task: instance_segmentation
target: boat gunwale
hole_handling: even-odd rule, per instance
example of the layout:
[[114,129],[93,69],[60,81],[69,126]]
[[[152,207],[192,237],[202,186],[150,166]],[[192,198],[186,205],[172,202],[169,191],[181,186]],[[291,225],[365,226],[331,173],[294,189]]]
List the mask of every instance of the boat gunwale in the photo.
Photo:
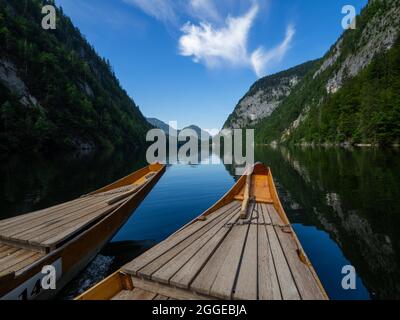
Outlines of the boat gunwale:
[[[79,242],[83,238],[87,236],[98,228],[107,220],[126,207],[135,205],[136,199],[138,206],[148,194],[147,189],[150,188],[156,184],[166,170],[166,165],[157,163],[158,164],[152,164],[134,172],[105,187],[95,191],[92,194],[96,193],[105,188],[114,185],[132,177],[139,172],[144,172],[138,179],[138,180],[142,178],[149,172],[156,172],[156,174],[147,181],[138,189],[136,193],[130,196],[122,203],[110,213],[104,216],[82,232],[77,234],[54,250],[49,252],[42,257],[25,267],[17,271],[13,271],[5,274],[0,277],[0,300],[5,295],[30,279],[31,277],[40,272],[44,263],[48,264],[52,264],[59,259],[63,257],[63,251],[68,250],[68,247]],[[17,282],[16,285],[7,288],[2,291],[2,286],[10,282]],[[122,223],[117,229],[114,234],[124,225]],[[110,236],[106,238],[111,238],[113,235]]]
[[298,249],[303,257],[305,261],[304,261],[308,267],[320,290],[325,300],[329,300],[329,296],[327,295],[326,291],[321,282],[312,264],[300,242],[296,233],[293,228],[292,224],[288,218],[280,200],[272,174],[272,169],[268,168],[269,172],[268,177],[269,186],[271,195],[274,201],[274,206],[278,213],[281,217],[283,221],[290,229],[292,237],[296,244]]
[[[299,260],[301,254],[305,261],[301,261],[306,264],[315,280],[324,300],[330,300],[311,262],[307,256],[289,220],[280,200],[272,174],[272,170],[261,163],[256,163],[251,170],[251,174],[260,175],[265,175],[267,178],[269,191],[273,200],[273,205],[282,220],[290,229],[290,233],[299,251]],[[209,215],[224,206],[236,200],[235,199],[236,194],[241,191],[246,182],[247,176],[247,172],[238,179],[238,180],[230,189],[227,193],[220,198],[216,203],[197,217],[186,224],[170,235],[170,238],[192,224],[202,220],[201,218]],[[127,273],[121,268],[98,283],[94,286],[78,296],[73,300],[86,300],[88,294],[89,295],[94,296],[100,292],[95,292],[98,290],[102,290],[103,287],[107,285],[107,282],[115,280],[118,273],[120,280],[127,276],[130,276],[130,282],[134,284],[132,279],[133,275]],[[127,289],[121,283],[121,290]]]

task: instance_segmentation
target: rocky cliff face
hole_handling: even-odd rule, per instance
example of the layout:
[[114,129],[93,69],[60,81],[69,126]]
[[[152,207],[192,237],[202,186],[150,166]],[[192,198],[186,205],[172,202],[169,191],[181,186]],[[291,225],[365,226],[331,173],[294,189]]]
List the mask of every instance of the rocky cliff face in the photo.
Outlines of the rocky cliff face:
[[287,142],[307,144],[367,143],[378,144],[389,144],[398,143],[400,139],[400,123],[399,86],[400,70],[399,66],[400,44],[400,0],[370,0],[368,4],[357,18],[356,29],[345,31],[320,62],[316,70],[310,71],[279,105],[271,115],[259,123],[256,128],[256,138],[259,143],[272,143]]
[[253,127],[263,119],[268,117],[290,93],[291,91],[311,68],[315,65],[315,62],[313,61],[273,75],[265,77],[259,80],[251,87],[249,91],[239,102],[234,111],[229,117],[224,126],[224,128],[238,129],[241,128]]
[[[383,0],[387,2],[387,8],[382,8],[375,13],[365,26],[359,26],[360,30],[360,35],[354,45],[353,52],[349,53],[343,50],[343,37],[336,43],[326,57],[320,69],[314,74],[314,79],[342,58],[339,66],[332,74],[326,84],[327,93],[335,93],[341,88],[346,79],[355,77],[362,70],[371,63],[372,59],[380,52],[388,50],[392,48],[398,36],[400,21],[400,7],[398,1],[390,0]],[[373,5],[375,1],[371,1],[369,6]]]
[[17,68],[15,64],[9,60],[5,59],[0,59],[0,80],[6,87],[18,97],[20,103],[26,107],[31,106],[36,106],[38,102],[37,102],[36,98],[32,96],[29,92],[29,90],[23,80],[18,76],[18,72]]
[[87,149],[122,146],[132,148],[137,148],[145,144],[146,131],[151,128],[134,102],[121,86],[108,61],[100,57],[61,9],[57,9],[57,30],[44,30],[41,26],[42,15],[41,10],[45,4],[54,4],[54,1],[40,0],[15,1],[9,0],[0,0],[0,152],[24,152],[39,151],[54,152],[60,149]]

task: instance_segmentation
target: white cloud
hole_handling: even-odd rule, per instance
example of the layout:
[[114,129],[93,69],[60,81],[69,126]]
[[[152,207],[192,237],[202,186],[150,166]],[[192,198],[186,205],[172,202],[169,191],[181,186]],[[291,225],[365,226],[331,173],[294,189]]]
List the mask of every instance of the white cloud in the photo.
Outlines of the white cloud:
[[271,62],[280,62],[290,48],[291,43],[293,38],[295,34],[295,30],[293,26],[289,25],[287,29],[285,38],[281,44],[274,48],[267,51],[261,47],[252,53],[251,58],[251,63],[255,72],[256,72],[257,76],[261,77],[266,74],[266,70],[268,66]]
[[177,14],[176,12],[179,1],[169,0],[122,0],[126,3],[131,4],[136,6],[149,15],[165,23],[176,23],[177,19]]
[[178,24],[181,14],[187,14],[192,17],[202,20],[206,20],[210,19],[216,21],[220,19],[218,12],[214,4],[214,0],[122,0],[126,3],[136,6],[147,14],[167,24]]
[[205,64],[210,67],[214,67],[226,63],[237,65],[245,65],[248,63],[247,44],[250,29],[258,12],[258,6],[254,4],[245,15],[240,17],[234,17],[228,16],[223,27],[217,28],[207,22],[202,22],[198,25],[189,22],[183,26],[181,30],[184,34],[179,41],[180,54],[184,56],[191,56],[195,62],[200,62]]
[[[222,66],[241,66],[253,69],[258,77],[264,76],[272,63],[279,63],[290,48],[295,32],[293,25],[288,26],[285,38],[277,47],[269,50],[260,47],[251,53],[248,47],[249,34],[259,11],[258,0],[249,0],[253,4],[248,11],[241,16],[233,17],[229,14],[224,21],[217,9],[215,0],[122,0],[125,2],[136,6],[147,14],[168,25],[179,26],[182,33],[179,42],[179,52],[182,56],[191,57],[197,63],[201,63],[210,68]],[[188,16],[200,22],[196,23],[190,21],[182,26],[181,19]]]
[[210,19],[214,21],[220,21],[221,19],[220,15],[219,15],[216,6],[215,8],[214,0],[190,0],[190,9],[189,9],[192,15],[201,19],[201,20]]

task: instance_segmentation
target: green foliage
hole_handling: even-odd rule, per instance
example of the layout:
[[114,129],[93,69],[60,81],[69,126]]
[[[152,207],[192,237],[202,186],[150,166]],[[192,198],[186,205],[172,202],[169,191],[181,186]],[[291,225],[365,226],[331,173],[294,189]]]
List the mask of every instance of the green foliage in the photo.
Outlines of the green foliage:
[[[145,134],[150,127],[138,108],[122,88],[114,74],[110,62],[99,57],[95,51],[73,25],[68,17],[64,16],[61,10],[57,10],[57,30],[42,30],[41,25],[42,16],[41,9],[44,3],[53,3],[52,1],[36,0],[0,0],[0,60],[11,61],[17,68],[18,77],[25,83],[31,96],[35,97],[39,103],[30,105],[22,104],[18,95],[0,83],[0,112],[1,116],[0,133],[0,149],[14,151],[29,149],[40,150],[45,149],[52,150],[60,148],[76,148],[83,143],[95,146],[117,146],[122,145],[134,148],[144,143]],[[11,119],[16,122],[10,124]]]
[[338,143],[343,142],[362,143],[391,144],[400,142],[400,38],[393,48],[388,51],[377,56],[370,65],[354,78],[346,82],[338,92],[330,97],[319,107],[311,110],[308,117],[291,137],[291,141],[295,143],[305,141],[321,143],[329,142]]
[[[274,112],[271,116],[260,123],[256,128],[256,139],[258,143],[267,143],[280,140],[285,131],[293,124],[296,119],[302,118],[299,126],[291,130],[287,143],[340,143],[344,142],[363,143],[391,144],[400,142],[400,38],[391,49],[374,57],[372,63],[355,77],[351,78],[346,78],[340,90],[334,94],[326,94],[326,83],[338,70],[347,56],[354,53],[366,44],[362,34],[368,22],[373,18],[387,10],[387,1],[370,2],[357,19],[357,30],[347,30],[341,38],[342,42],[340,47],[341,53],[337,61],[318,76],[314,77],[315,70],[311,70],[301,82]],[[326,56],[333,55],[332,50]],[[304,118],[304,110],[308,111]]]
[[[313,60],[300,65],[278,73],[268,76],[262,78],[253,84],[249,90],[243,98],[239,101],[238,106],[245,98],[253,96],[260,90],[265,90],[272,87],[276,87],[280,85],[288,85],[289,87],[289,82],[292,77],[296,76],[300,79],[307,75],[310,70],[314,69],[318,62],[318,60]],[[238,114],[234,111],[228,118],[224,125],[224,128],[231,128],[232,123],[236,122]]]

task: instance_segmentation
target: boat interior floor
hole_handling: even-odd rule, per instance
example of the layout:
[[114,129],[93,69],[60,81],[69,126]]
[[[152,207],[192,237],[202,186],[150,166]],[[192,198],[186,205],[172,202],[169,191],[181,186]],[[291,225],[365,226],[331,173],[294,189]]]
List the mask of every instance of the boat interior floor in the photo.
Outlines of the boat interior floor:
[[197,220],[178,231],[167,239],[123,267],[122,272],[131,276],[135,289],[131,292],[122,292],[113,298],[153,299],[158,295],[175,299],[212,299],[275,300],[324,299],[319,283],[306,259],[301,255],[290,226],[285,225],[273,205],[267,202],[250,202],[247,219],[240,219],[241,202],[235,200],[202,219]]
[[45,254],[34,250],[26,249],[10,245],[0,243],[0,278],[8,274],[20,271],[21,270],[43,257]]
[[137,192],[149,180],[156,174],[152,172],[138,180],[133,184],[127,185],[103,192],[93,194],[89,194],[77,199],[45,209],[11,218],[0,221],[0,244],[13,245],[19,247],[46,253],[54,250],[71,238],[90,227],[115,210]]

